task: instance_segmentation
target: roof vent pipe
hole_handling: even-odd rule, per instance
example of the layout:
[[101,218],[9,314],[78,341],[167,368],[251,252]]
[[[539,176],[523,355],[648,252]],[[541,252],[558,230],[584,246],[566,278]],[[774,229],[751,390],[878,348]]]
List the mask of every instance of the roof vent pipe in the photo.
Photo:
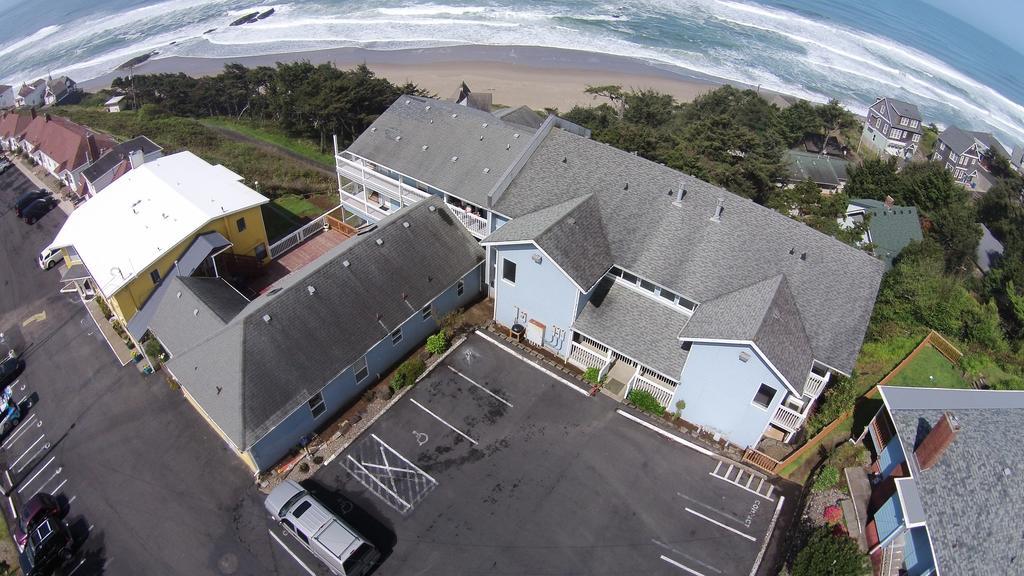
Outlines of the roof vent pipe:
[[682,200],[685,196],[687,192],[685,188],[681,184],[676,194],[676,198],[673,202],[673,205],[678,207],[682,205]]
[[712,221],[719,222],[721,221],[722,214],[724,213],[724,198],[718,198],[717,204],[714,215],[711,218]]

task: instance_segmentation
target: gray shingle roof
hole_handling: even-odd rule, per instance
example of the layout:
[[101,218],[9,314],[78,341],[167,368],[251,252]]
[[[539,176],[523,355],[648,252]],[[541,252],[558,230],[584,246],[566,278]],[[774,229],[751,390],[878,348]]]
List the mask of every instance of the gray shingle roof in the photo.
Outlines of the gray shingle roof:
[[149,325],[166,350],[174,355],[187,351],[197,342],[204,341],[221,329],[248,304],[248,300],[220,278],[197,278],[174,276],[167,281],[166,297],[161,300]]
[[353,153],[381,163],[397,171],[410,175],[480,206],[488,206],[487,194],[515,162],[528,145],[534,130],[506,123],[486,112],[447,102],[413,96],[403,96],[385,111],[347,150]]
[[939,134],[938,139],[959,155],[975,144],[975,140],[974,135],[955,126],[949,126]]
[[687,320],[687,315],[672,305],[662,304],[647,296],[606,278],[599,283],[589,301],[580,314],[574,325],[577,330],[602,342],[611,343],[620,352],[674,380],[678,380],[687,354],[681,347],[678,334]]
[[994,237],[986,226],[981,225],[982,233],[976,252],[975,262],[983,272],[989,272],[1002,256],[1005,250],[1003,245]]
[[128,158],[129,153],[138,150],[147,155],[163,149],[145,136],[139,136],[125,142],[118,144],[97,159],[81,173],[89,180],[94,181],[116,167],[122,161]]
[[973,131],[969,133],[978,141],[982,143],[985,147],[990,149],[1008,159],[1010,158],[1010,154],[996,138],[992,133]]
[[785,276],[780,274],[702,304],[697,309],[680,335],[685,339],[747,340],[754,342],[797,393],[802,394],[813,359],[811,349],[800,314],[789,288],[789,284]]
[[787,152],[788,160],[789,181],[796,182],[810,180],[816,184],[836,187],[847,180],[847,161],[829,156],[793,150]]
[[169,365],[173,373],[240,449],[247,449],[390,332],[483,261],[484,251],[466,229],[446,210],[440,198],[432,198],[400,211],[380,222],[377,228],[338,246],[305,267],[281,280],[271,291],[250,302],[225,328],[171,360]]
[[[901,116],[922,121],[922,117],[918,107],[914,104],[892,98],[886,98],[887,101],[892,110]],[[893,118],[893,123],[898,125],[898,118]]]
[[[1021,483],[1024,478],[1024,444],[1020,440],[1024,422],[1024,392],[1016,392],[882,387],[883,396],[910,464],[913,479],[900,482],[913,484],[922,506],[939,573],[945,576],[964,576],[978,574],[1024,575],[1024,490]],[[912,452],[947,409],[960,421],[960,431],[935,466],[925,472],[919,469]]]
[[507,108],[498,110],[493,112],[494,116],[508,123],[533,129],[538,129],[545,119],[527,106],[521,106],[516,108]]
[[[596,202],[606,243],[614,263],[701,304],[781,274],[785,276],[816,360],[846,373],[851,372],[870,317],[884,265],[866,253],[771,210],[708,183],[612,147],[553,128],[498,201],[494,209],[515,218],[591,194]],[[553,235],[544,249],[562,265],[594,247],[566,235],[563,246],[552,247]],[[579,258],[574,278],[583,286],[583,279],[600,277],[608,268],[600,258]],[[725,210],[719,222],[711,219],[721,198]],[[687,191],[679,207],[672,202],[681,185]]]

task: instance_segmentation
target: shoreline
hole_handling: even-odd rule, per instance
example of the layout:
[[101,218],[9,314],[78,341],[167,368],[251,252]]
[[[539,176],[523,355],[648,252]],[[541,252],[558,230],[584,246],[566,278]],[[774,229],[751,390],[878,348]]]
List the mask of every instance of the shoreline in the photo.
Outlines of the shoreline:
[[[491,92],[495,103],[508,106],[526,105],[534,109],[555,108],[565,113],[575,105],[590,105],[601,100],[583,92],[588,85],[619,84],[625,89],[651,89],[670,94],[679,102],[689,102],[704,93],[727,84],[743,89],[756,87],[709,76],[690,70],[670,68],[639,59],[583,51],[527,46],[490,46],[465,45],[433,48],[388,50],[345,48],[227,58],[171,57],[150,59],[133,69],[136,74],[183,73],[195,77],[218,74],[226,64],[235,63],[250,67],[305,61],[315,64],[334,63],[338,68],[348,69],[364,63],[376,74],[398,84],[410,82],[443,98],[451,96],[463,81],[475,92]],[[87,90],[107,89],[113,79],[128,73],[121,69],[80,83]],[[760,93],[773,103],[784,107],[796,100],[792,97],[762,89]]]

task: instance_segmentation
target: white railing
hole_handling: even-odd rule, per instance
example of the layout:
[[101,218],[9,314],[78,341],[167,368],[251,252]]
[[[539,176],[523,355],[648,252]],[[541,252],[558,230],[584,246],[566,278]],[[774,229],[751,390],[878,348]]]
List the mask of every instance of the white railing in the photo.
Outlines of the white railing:
[[363,184],[377,191],[391,196],[403,205],[412,204],[431,195],[411,185],[409,185],[374,170],[368,166],[364,166],[357,162],[338,156],[335,161],[339,174],[346,178]]
[[603,356],[587,348],[576,342],[573,342],[570,347],[570,353],[568,358],[568,362],[582,369],[593,368],[600,369],[607,363],[609,359],[607,355]]
[[772,421],[772,423],[785,429],[791,432],[798,431],[803,422],[804,415],[784,405],[778,407]]
[[394,210],[387,206],[382,208],[380,204],[373,201],[365,200],[361,195],[351,194],[347,192],[343,188],[341,194],[341,198],[343,206],[359,212],[367,217],[374,222],[376,222],[391,214]]
[[446,202],[445,204],[453,215],[473,234],[482,238],[487,235],[488,228],[486,219],[480,217],[469,213]]
[[650,380],[642,376],[638,373],[633,377],[628,388],[628,392],[635,389],[645,391],[653,395],[663,407],[669,407],[674,394],[674,391],[667,388],[655,380]]
[[812,372],[809,375],[804,388],[804,395],[811,398],[812,400],[818,398],[829,380],[830,372],[823,376],[818,375]]
[[276,258],[323,230],[325,225],[325,213],[295,231],[277,241],[269,247],[268,252],[271,259]]
[[639,370],[640,370],[639,374],[646,379],[657,382],[667,389],[674,391],[678,384],[678,382],[671,380],[643,365],[640,365]]

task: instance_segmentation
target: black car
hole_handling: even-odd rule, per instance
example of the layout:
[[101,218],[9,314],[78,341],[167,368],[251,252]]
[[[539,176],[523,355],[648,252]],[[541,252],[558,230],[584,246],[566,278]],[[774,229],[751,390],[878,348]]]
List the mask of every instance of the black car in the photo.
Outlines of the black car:
[[43,190],[33,191],[25,192],[16,199],[13,207],[20,218],[22,215],[22,211],[31,204],[36,201],[47,197],[48,193]]
[[24,550],[19,554],[19,559],[24,576],[49,576],[58,568],[70,560],[73,555],[73,548],[74,542],[67,524],[61,520],[59,514],[50,514],[40,521],[30,532]]
[[36,200],[20,211],[20,217],[28,224],[33,224],[57,205],[56,199],[49,196]]
[[9,355],[3,357],[0,361],[0,389],[4,388],[18,377],[24,369],[26,363],[21,358]]

